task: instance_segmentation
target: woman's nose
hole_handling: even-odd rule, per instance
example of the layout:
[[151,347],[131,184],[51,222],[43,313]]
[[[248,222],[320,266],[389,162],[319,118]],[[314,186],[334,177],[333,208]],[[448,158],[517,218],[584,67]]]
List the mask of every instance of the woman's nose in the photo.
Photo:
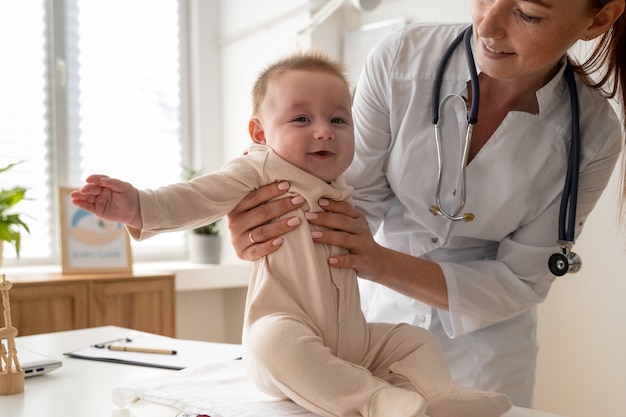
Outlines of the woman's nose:
[[490,1],[482,1],[479,10],[479,18],[476,23],[478,36],[485,38],[499,38],[503,36],[508,20],[506,12],[507,10],[506,2],[499,0],[494,0]]

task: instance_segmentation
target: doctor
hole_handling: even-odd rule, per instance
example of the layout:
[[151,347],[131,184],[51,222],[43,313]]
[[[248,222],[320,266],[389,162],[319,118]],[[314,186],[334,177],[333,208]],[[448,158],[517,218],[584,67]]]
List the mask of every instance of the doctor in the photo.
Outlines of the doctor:
[[[472,48],[479,74],[480,106],[468,157],[465,211],[474,214],[473,222],[455,222],[431,213],[437,186],[437,153],[430,110],[435,73],[444,50],[468,25],[411,25],[386,37],[371,53],[357,87],[353,110],[357,140],[355,158],[346,178],[355,188],[355,207],[340,202],[322,201],[326,212],[307,216],[310,223],[329,227],[333,231],[313,233],[312,239],[349,248],[350,254],[328,260],[333,266],[355,268],[362,279],[363,308],[369,321],[408,322],[430,329],[444,346],[456,382],[475,387],[505,393],[519,406],[531,407],[537,347],[535,306],[544,300],[555,277],[549,272],[547,259],[560,249],[556,242],[560,202],[568,164],[571,112],[569,91],[563,76],[568,49],[579,40],[601,39],[598,52],[608,65],[608,73],[592,74],[600,85],[590,86],[589,72],[596,71],[597,66],[575,65],[580,109],[581,150],[576,229],[577,234],[606,186],[621,150],[623,127],[603,92],[623,94],[626,87],[626,24],[624,0],[472,0]],[[300,225],[294,218],[272,223],[272,219],[302,204],[300,198],[278,198],[288,184],[284,182],[264,187],[250,194],[229,216],[233,244],[241,258],[250,260],[280,249],[281,235]],[[466,126],[466,110],[463,102],[444,106],[442,135],[444,167],[441,203],[448,208],[457,205],[458,157]],[[472,100],[469,68],[461,46],[453,53],[442,80],[442,96],[456,94]]]

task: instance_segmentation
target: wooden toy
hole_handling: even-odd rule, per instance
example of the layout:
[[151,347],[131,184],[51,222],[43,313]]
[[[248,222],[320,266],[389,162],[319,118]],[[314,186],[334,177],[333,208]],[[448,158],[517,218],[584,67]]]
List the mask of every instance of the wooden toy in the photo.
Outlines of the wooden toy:
[[15,338],[19,332],[12,325],[9,295],[9,291],[12,287],[12,283],[6,280],[5,274],[1,274],[0,287],[4,311],[4,319],[5,327],[0,328],[0,395],[12,395],[24,392],[24,373],[19,363],[15,342]]

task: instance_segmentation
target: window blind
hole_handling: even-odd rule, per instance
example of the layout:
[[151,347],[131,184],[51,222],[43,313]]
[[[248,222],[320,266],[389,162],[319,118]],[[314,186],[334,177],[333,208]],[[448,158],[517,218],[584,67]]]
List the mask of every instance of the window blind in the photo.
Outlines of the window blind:
[[[21,257],[50,257],[52,253],[51,241],[50,178],[50,146],[48,121],[49,109],[47,70],[46,3],[42,0],[19,2],[0,2],[0,55],[2,59],[0,72],[0,167],[20,161],[24,161],[9,171],[0,174],[0,185],[2,189],[11,188],[17,185],[27,188],[27,200],[21,202],[15,207],[15,211],[25,213],[23,220],[30,226],[31,235],[22,234]],[[4,244],[4,259],[10,259],[16,257],[12,245]]]
[[[24,2],[1,2],[0,7],[0,52],[11,64],[0,66],[0,154],[0,165],[24,159],[10,174],[0,175],[0,186],[21,185],[27,187],[30,200],[16,206],[16,211],[24,212],[32,233],[23,237],[21,262],[59,262],[56,192],[59,186],[80,187],[87,175],[99,173],[122,179],[140,188],[153,188],[182,179],[182,138],[181,119],[181,75],[178,1],[174,0],[111,0],[104,2],[85,0],[66,0],[53,4],[51,0],[30,1]],[[183,235],[179,233],[151,239],[133,247],[134,258],[180,256],[184,254]],[[62,94],[62,100],[54,100],[56,94]],[[10,248],[4,258],[12,257]]]

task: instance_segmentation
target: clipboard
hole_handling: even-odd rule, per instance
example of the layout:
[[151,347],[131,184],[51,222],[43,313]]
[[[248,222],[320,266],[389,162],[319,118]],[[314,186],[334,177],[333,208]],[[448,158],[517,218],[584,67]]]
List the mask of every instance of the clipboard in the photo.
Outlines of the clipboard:
[[[82,359],[160,368],[178,370],[190,367],[226,361],[240,359],[242,350],[241,345],[180,339],[156,335],[141,334],[114,341],[103,342],[95,341],[93,345],[85,348],[65,353],[67,357]],[[109,349],[110,346],[136,348],[155,350],[175,351],[175,354],[155,353],[150,353]]]

